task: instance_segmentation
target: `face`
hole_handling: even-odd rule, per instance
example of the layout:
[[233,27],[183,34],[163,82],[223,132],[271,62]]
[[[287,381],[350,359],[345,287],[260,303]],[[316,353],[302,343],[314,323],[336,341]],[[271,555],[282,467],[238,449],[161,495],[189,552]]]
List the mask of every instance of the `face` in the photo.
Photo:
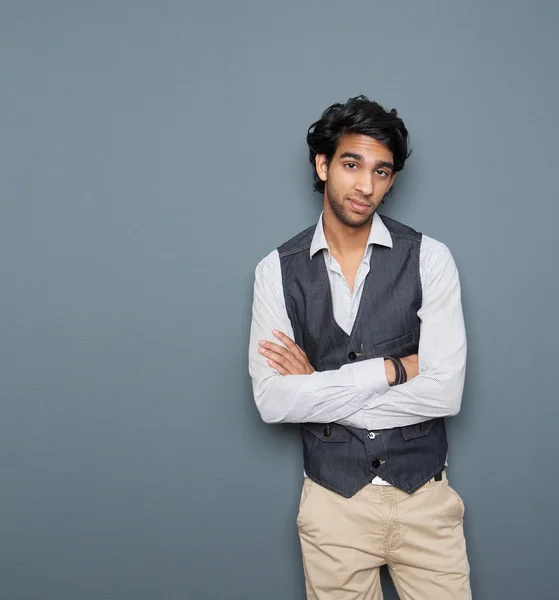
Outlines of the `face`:
[[348,226],[358,228],[369,223],[382,200],[393,184],[395,174],[393,170],[393,155],[387,146],[368,136],[357,134],[342,135],[335,153],[329,166],[325,155],[316,155],[316,171],[321,180],[325,182],[325,211],[329,211],[340,221]]

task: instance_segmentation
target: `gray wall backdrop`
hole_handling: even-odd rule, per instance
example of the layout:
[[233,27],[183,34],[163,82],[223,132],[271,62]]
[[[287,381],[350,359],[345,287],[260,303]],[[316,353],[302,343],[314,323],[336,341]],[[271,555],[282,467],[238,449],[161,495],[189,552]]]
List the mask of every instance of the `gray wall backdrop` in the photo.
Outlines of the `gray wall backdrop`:
[[328,104],[362,93],[400,111],[411,132],[414,153],[385,212],[449,244],[460,270],[469,341],[469,365],[462,413],[450,423],[450,478],[467,505],[465,520],[476,600],[556,598],[558,581],[557,352],[557,209],[558,3],[548,0],[342,2],[182,1],[5,1],[0,2],[1,368],[0,439],[0,599],[5,600],[189,600],[304,599],[303,582],[295,520],[302,476],[297,429],[262,424],[253,403],[246,361],[254,266],[266,253],[317,219],[321,199],[312,193],[305,144],[306,128]]

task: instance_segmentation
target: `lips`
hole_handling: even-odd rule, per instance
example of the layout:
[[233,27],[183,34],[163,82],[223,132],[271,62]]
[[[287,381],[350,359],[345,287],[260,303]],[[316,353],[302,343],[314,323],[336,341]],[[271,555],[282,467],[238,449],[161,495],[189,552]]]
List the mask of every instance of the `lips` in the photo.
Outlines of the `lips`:
[[353,211],[360,213],[364,213],[366,212],[370,209],[370,205],[364,203],[352,198],[349,198],[348,201]]

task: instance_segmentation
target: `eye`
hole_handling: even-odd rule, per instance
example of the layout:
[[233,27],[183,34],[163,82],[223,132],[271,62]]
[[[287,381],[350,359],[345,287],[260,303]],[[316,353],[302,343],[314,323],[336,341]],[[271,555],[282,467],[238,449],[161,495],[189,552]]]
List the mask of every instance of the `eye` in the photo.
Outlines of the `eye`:
[[345,167],[351,169],[353,169],[357,167],[356,163],[345,163]]
[[381,169],[378,169],[376,172],[376,174],[382,177],[388,177],[389,175],[390,174],[386,171]]

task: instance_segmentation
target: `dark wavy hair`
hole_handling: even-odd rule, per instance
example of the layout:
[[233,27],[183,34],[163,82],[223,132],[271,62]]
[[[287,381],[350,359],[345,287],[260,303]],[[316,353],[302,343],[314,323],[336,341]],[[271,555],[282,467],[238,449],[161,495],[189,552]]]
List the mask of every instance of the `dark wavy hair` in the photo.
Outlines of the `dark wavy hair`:
[[325,154],[329,165],[335,153],[339,141],[343,134],[360,134],[369,136],[386,145],[392,151],[394,164],[394,172],[402,170],[406,160],[412,152],[408,150],[408,132],[402,120],[395,109],[386,111],[379,103],[369,100],[364,94],[350,99],[345,104],[335,103],[325,110],[321,118],[310,126],[307,135],[307,142],[309,149],[309,160],[313,166],[314,186],[315,191],[324,192],[325,184],[318,176],[315,166],[315,158],[317,154]]

